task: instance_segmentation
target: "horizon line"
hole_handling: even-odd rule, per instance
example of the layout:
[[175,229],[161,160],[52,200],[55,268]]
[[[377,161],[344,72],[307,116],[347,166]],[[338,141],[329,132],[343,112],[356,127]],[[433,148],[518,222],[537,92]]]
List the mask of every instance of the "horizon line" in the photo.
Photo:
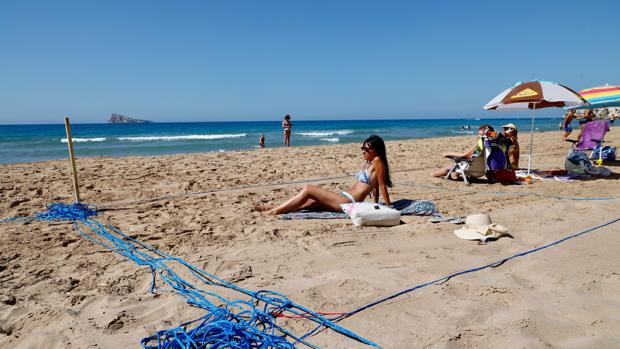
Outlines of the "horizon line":
[[[421,121],[442,120],[472,120],[472,121],[504,119],[514,119],[518,120],[525,119],[531,119],[531,117],[490,117],[466,118],[460,117],[458,118],[442,117],[436,118],[381,118],[377,119],[373,118],[353,119],[294,119],[294,121],[311,122],[349,121],[404,121],[417,120]],[[99,122],[71,122],[72,125],[85,124],[95,125],[108,124],[128,125],[151,124],[162,124],[185,123],[242,123],[265,122],[280,122],[281,120],[239,120],[217,121],[158,121],[144,120],[146,123],[121,123]],[[57,123],[18,123],[0,124],[0,126],[12,126],[53,125],[64,125],[64,121]],[[552,119],[556,118],[560,119],[563,117],[553,116],[540,116],[535,119]]]

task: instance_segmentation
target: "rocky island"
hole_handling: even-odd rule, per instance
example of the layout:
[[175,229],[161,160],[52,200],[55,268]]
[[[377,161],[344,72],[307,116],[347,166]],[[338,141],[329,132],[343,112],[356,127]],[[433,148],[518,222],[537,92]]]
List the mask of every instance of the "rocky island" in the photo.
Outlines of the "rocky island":
[[108,121],[108,123],[123,123],[127,124],[146,123],[152,123],[152,121],[136,119],[126,116],[118,114],[112,114]]

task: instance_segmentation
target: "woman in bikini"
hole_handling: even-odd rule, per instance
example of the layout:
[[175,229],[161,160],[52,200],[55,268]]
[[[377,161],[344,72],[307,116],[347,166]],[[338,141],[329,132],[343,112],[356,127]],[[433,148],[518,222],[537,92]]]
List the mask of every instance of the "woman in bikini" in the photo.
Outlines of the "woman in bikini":
[[302,191],[282,204],[274,207],[255,206],[255,210],[262,211],[268,215],[275,215],[303,209],[312,210],[325,210],[338,212],[341,211],[340,205],[345,203],[358,202],[363,201],[369,194],[373,194],[374,202],[378,202],[380,193],[383,198],[387,206],[391,205],[391,203],[387,187],[392,187],[389,170],[384,141],[378,136],[374,135],[365,140],[361,148],[365,161],[361,169],[356,175],[357,182],[348,190],[337,193],[312,185],[305,186]]
[[287,114],[284,118],[282,122],[282,126],[284,133],[284,146],[286,147],[290,147],[291,145],[291,140],[290,142],[292,124],[290,115]]

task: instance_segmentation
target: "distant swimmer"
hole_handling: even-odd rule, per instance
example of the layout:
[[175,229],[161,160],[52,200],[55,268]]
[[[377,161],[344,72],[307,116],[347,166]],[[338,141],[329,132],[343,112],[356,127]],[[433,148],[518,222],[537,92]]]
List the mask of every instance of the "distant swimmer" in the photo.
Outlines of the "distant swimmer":
[[265,146],[265,140],[264,133],[261,133],[261,135],[259,139],[259,146],[262,148],[266,147]]
[[466,131],[471,129],[471,126],[469,125],[463,125],[462,128],[463,130],[467,130]]

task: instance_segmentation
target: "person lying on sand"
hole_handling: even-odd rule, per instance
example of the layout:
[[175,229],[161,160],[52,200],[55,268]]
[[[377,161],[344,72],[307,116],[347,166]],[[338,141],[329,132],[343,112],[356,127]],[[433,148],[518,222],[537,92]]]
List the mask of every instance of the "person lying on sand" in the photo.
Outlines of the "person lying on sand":
[[253,210],[260,211],[267,215],[275,215],[303,209],[310,210],[323,210],[341,212],[340,204],[363,201],[371,193],[376,204],[379,199],[379,193],[383,198],[387,206],[391,205],[387,188],[392,186],[384,141],[378,135],[372,135],[364,141],[361,149],[365,161],[361,169],[356,175],[357,182],[348,190],[337,193],[312,185],[305,186],[302,191],[279,206],[270,206],[256,205]]

